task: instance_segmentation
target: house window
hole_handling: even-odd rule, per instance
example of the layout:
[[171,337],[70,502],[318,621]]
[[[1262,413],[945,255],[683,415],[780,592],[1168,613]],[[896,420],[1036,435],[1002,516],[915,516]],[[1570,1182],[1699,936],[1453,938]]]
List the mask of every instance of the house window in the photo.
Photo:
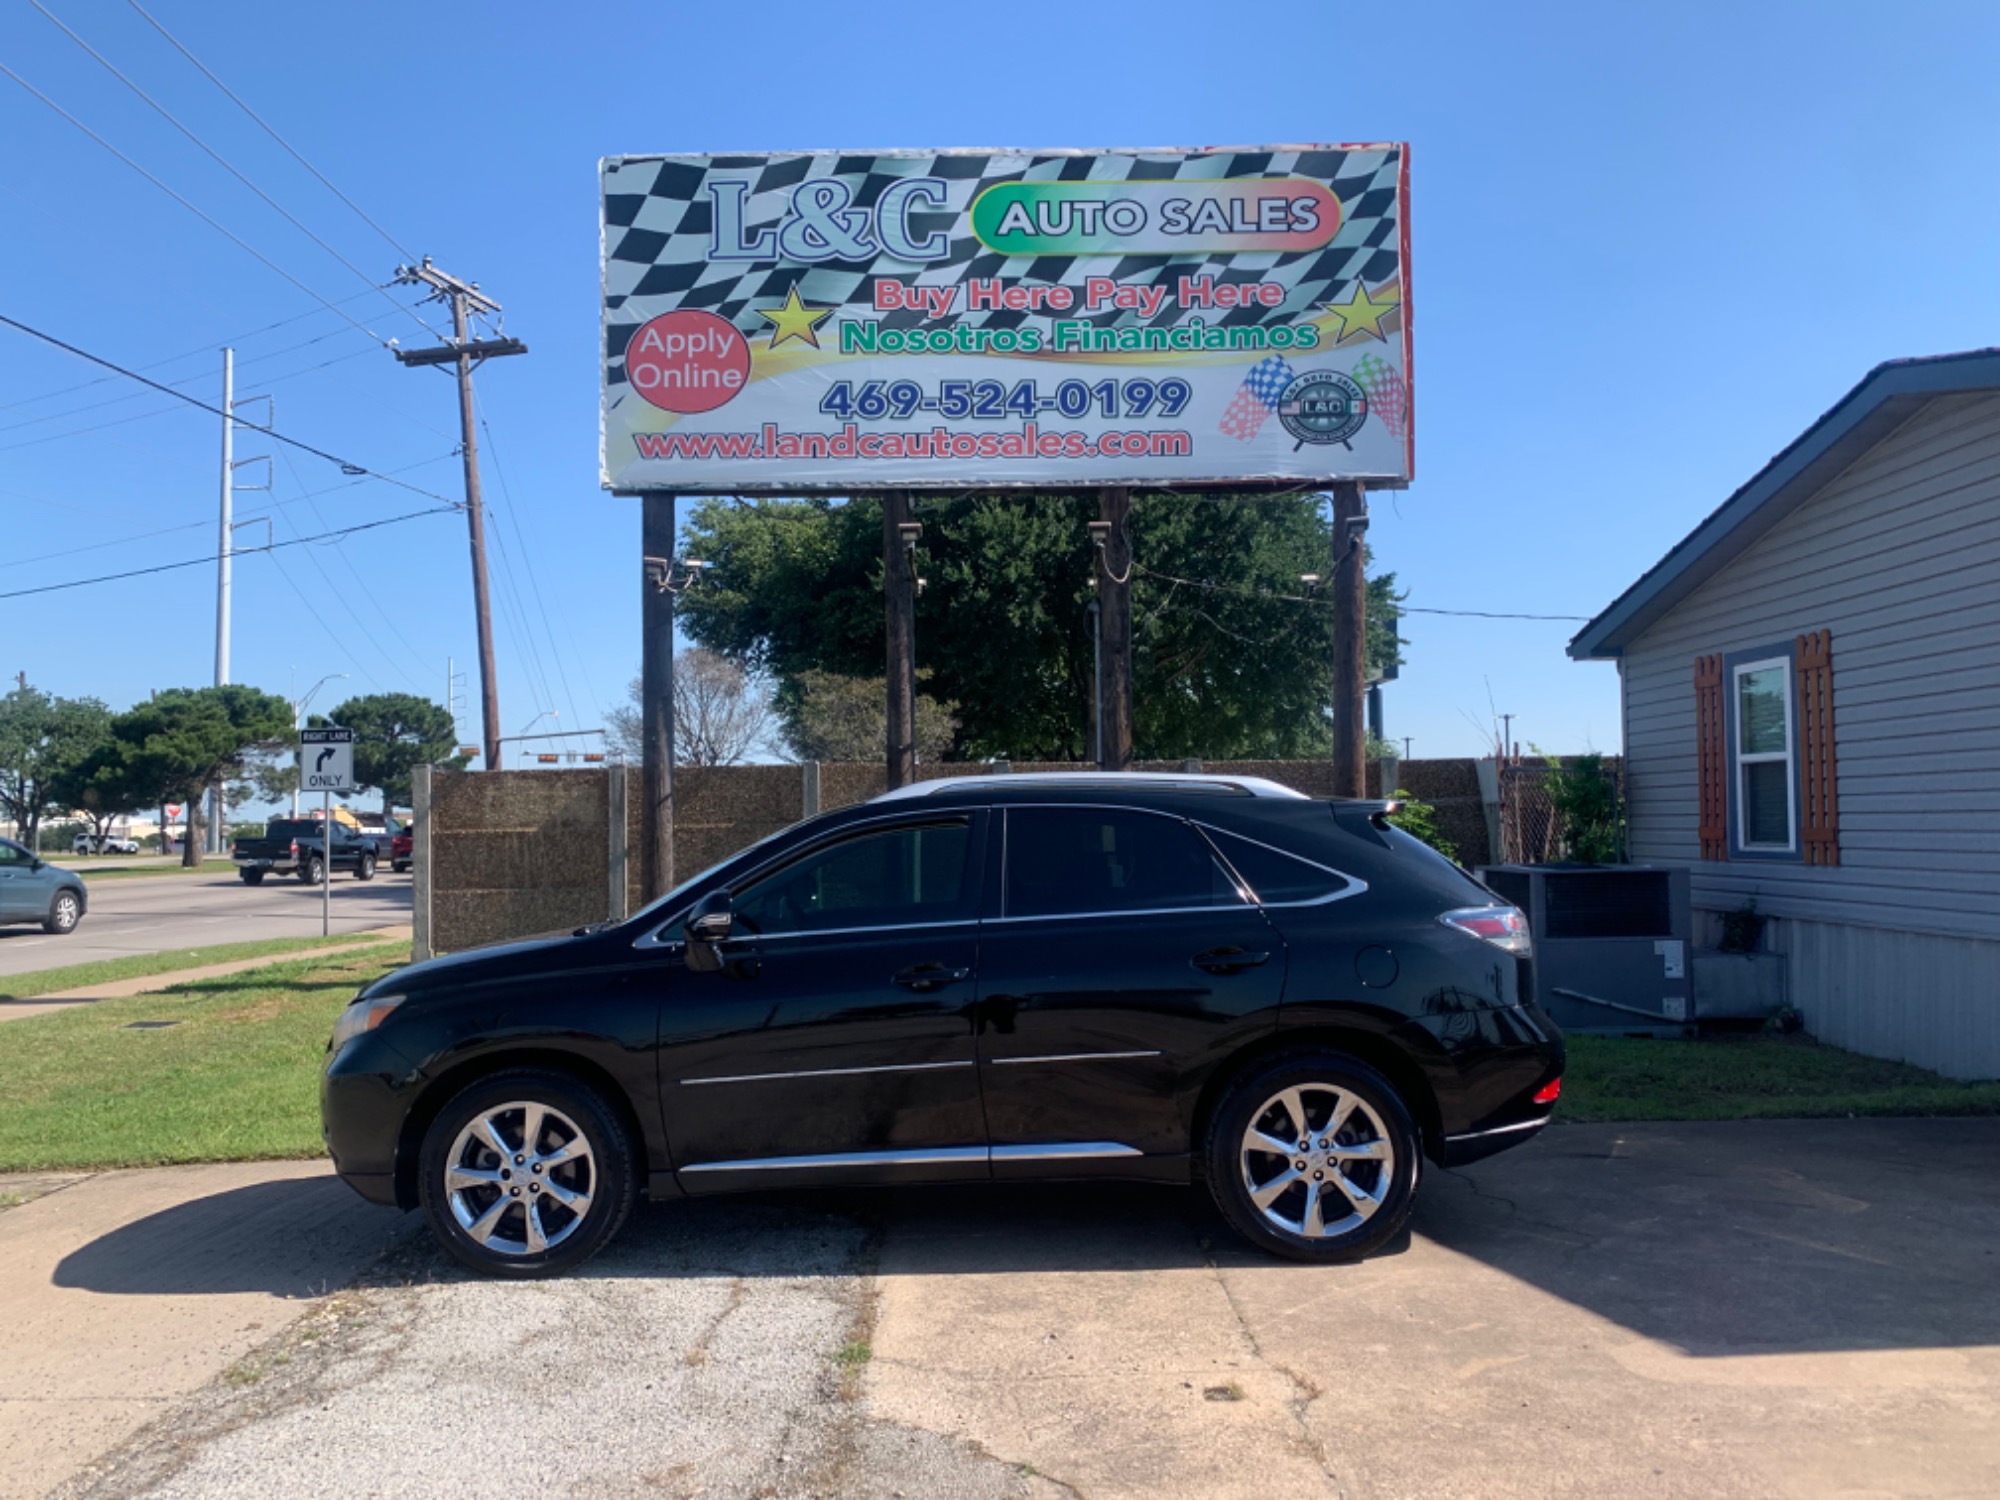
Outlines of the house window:
[[1824,629],[1801,633],[1790,642],[1695,658],[1694,738],[1698,848],[1701,860],[1771,860],[1830,866],[1840,864],[1831,633]]
[[1792,658],[1782,657],[1764,662],[1745,662],[1733,671],[1736,710],[1736,841],[1743,849],[1789,853],[1797,842],[1792,837],[1792,799],[1795,793],[1792,754]]

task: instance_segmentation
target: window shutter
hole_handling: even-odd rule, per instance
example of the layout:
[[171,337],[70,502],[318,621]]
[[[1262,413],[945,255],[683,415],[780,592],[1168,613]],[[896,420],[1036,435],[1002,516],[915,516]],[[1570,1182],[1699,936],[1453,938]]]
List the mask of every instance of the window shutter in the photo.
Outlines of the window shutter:
[[1795,641],[1795,664],[1799,742],[1801,846],[1806,864],[1838,865],[1839,852],[1830,633],[1824,630],[1800,635]]
[[1728,767],[1726,750],[1722,655],[1698,656],[1695,669],[1698,790],[1698,830],[1701,860],[1727,860],[1727,801]]

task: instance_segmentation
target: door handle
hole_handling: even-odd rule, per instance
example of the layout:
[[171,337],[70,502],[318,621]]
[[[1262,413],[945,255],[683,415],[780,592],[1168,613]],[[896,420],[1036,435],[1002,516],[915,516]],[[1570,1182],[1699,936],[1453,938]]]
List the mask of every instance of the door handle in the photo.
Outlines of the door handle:
[[969,968],[948,968],[936,962],[908,967],[896,974],[892,982],[901,987],[921,993],[927,992],[969,979],[973,971]]
[[1228,946],[1207,951],[1194,957],[1191,961],[1194,966],[1217,975],[1231,975],[1266,963],[1271,955],[1266,951],[1248,951],[1240,947]]

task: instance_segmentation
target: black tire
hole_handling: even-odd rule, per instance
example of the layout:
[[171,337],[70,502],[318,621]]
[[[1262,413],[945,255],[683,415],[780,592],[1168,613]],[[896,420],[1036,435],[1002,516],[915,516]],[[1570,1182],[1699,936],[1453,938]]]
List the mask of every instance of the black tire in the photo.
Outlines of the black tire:
[[358,860],[355,872],[355,878],[359,881],[369,881],[373,879],[376,871],[376,856],[371,853],[363,853]]
[[83,909],[81,897],[74,891],[60,888],[53,897],[49,914],[43,923],[44,932],[54,935],[67,935],[73,932],[82,919]]
[[[1281,1257],[1316,1263],[1354,1260],[1380,1247],[1402,1229],[1412,1209],[1420,1170],[1421,1138],[1400,1093],[1378,1072],[1350,1055],[1324,1048],[1297,1048],[1258,1060],[1228,1084],[1211,1114],[1202,1150],[1210,1191],[1225,1219],[1250,1242]],[[1250,1131],[1267,1140],[1300,1106],[1306,1111],[1303,1151],[1263,1152],[1250,1143]],[[1325,1233],[1308,1233],[1314,1199],[1322,1190],[1346,1212],[1330,1224],[1318,1216]],[[1354,1100],[1338,1134],[1321,1136],[1344,1097]],[[1251,1194],[1275,1187],[1280,1193],[1260,1207]],[[1344,1178],[1345,1194],[1329,1178]]]
[[406,861],[392,861],[392,871],[397,874],[406,873],[411,869],[410,862]]
[[243,869],[239,872],[242,883],[252,886],[260,885],[263,881],[265,872],[261,870],[249,869]]
[[301,861],[298,871],[298,879],[305,884],[315,886],[321,883],[325,876],[323,861],[317,856],[309,856]]
[[[427,1130],[419,1160],[419,1197],[435,1238],[459,1261],[483,1275],[509,1279],[529,1279],[567,1273],[603,1248],[623,1225],[637,1194],[633,1147],[616,1113],[595,1089],[567,1074],[522,1068],[496,1074],[473,1083],[447,1103]],[[522,1150],[511,1162],[469,1134],[474,1123],[499,1110],[501,1135],[519,1146],[557,1142],[571,1125],[589,1146],[588,1174],[578,1170],[584,1163],[564,1163],[545,1176],[537,1173],[503,1185],[448,1186],[447,1170],[455,1166],[506,1174],[533,1164]],[[518,1134],[525,1121],[509,1105],[536,1104],[551,1113],[539,1143],[522,1142]],[[577,1217],[552,1197],[541,1197],[537,1183],[588,1194],[587,1208]],[[538,1253],[529,1250],[528,1215],[554,1242]],[[555,1202],[554,1222],[533,1205]],[[476,1237],[467,1226],[486,1225],[487,1242]]]

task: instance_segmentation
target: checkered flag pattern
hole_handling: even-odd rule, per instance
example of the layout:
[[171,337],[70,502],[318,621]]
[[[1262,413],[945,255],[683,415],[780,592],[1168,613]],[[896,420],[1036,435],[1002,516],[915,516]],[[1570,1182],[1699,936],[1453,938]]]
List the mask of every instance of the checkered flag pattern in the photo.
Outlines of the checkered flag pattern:
[[1367,393],[1370,413],[1378,418],[1398,437],[1404,436],[1408,414],[1407,388],[1399,372],[1388,362],[1371,353],[1356,362],[1351,372],[1352,377]]
[[[874,281],[883,276],[924,285],[954,285],[976,277],[1082,289],[1088,276],[1177,289],[1181,276],[1209,276],[1222,285],[1275,282],[1287,289],[1282,304],[1201,312],[1210,326],[1289,324],[1310,315],[1360,280],[1376,287],[1400,275],[1397,191],[1401,152],[1390,149],[1068,155],[961,153],[613,158],[603,164],[606,352],[611,385],[624,382],[622,352],[633,331],[658,314],[682,308],[704,309],[731,321],[748,337],[769,331],[756,311],[781,305],[794,288],[806,304],[865,314],[887,328],[911,328],[926,320],[918,310],[873,311]],[[970,231],[969,207],[979,192],[1000,183],[1024,181],[1189,181],[1290,175],[1325,181],[1343,204],[1342,228],[1329,244],[1302,252],[1216,252],[1184,255],[1006,256],[985,247]],[[748,182],[743,201],[746,233],[779,223],[790,209],[790,189],[807,179],[838,178],[852,191],[851,207],[872,208],[890,184],[918,175],[946,182],[945,206],[911,213],[910,229],[917,238],[940,231],[948,235],[948,256],[920,266],[878,253],[866,261],[802,264],[710,260],[714,180]],[[1081,298],[1059,316],[1107,327],[1172,326],[1193,315],[1170,294],[1150,319],[1133,310],[1083,311]],[[960,298],[953,320],[970,327],[1039,327],[1046,335],[1056,314],[1007,309],[969,311]]]
[[1252,441],[1276,407],[1281,393],[1294,377],[1293,369],[1283,357],[1273,355],[1254,365],[1227,408],[1219,424],[1221,433],[1243,442]]

